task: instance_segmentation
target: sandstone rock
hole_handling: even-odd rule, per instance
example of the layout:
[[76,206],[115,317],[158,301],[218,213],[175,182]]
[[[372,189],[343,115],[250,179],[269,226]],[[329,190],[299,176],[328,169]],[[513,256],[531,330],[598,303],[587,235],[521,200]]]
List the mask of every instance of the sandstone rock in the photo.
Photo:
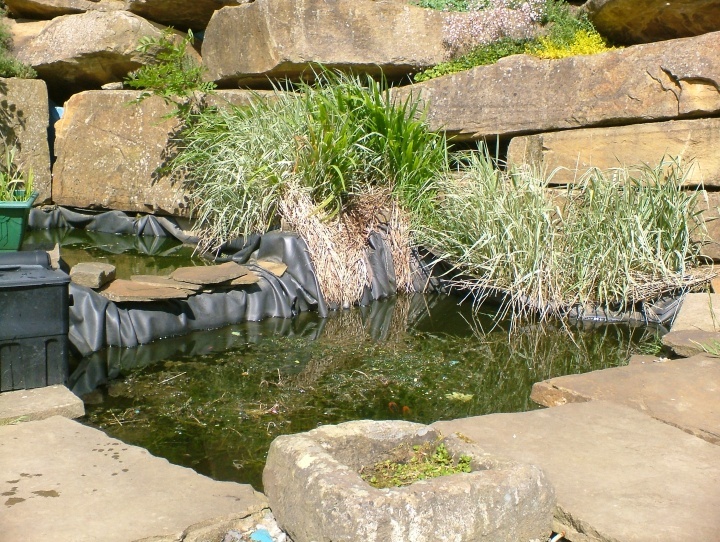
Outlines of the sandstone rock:
[[226,6],[236,6],[253,0],[141,0],[126,0],[125,4],[128,11],[135,13],[156,22],[182,29],[204,29],[207,25],[215,11]]
[[720,2],[716,0],[588,0],[585,7],[593,23],[600,33],[618,43],[627,44],[644,43],[683,37],[689,37],[720,30]]
[[[178,126],[174,120],[164,118],[172,109],[159,98],[150,98],[137,105],[129,105],[140,93],[136,91],[89,91],[74,95],[65,105],[64,117],[56,124],[55,152],[57,157],[53,172],[54,200],[59,205],[188,216],[188,196],[181,183],[155,173],[164,161],[170,136]],[[221,105],[227,103],[242,105],[253,97],[248,91],[220,91],[206,99],[209,105]]]
[[497,414],[440,422],[432,425],[446,434],[459,433],[478,442],[486,451],[540,466],[555,487],[557,498],[554,526],[555,532],[566,531],[565,539],[575,542],[655,542],[685,537],[689,541],[715,539],[720,527],[720,518],[716,512],[720,499],[717,489],[720,482],[720,448],[655,419],[636,409],[603,401],[593,401],[511,414]]
[[0,155],[4,162],[7,145],[17,150],[15,156],[16,164],[20,170],[26,173],[32,170],[34,177],[34,189],[40,192],[36,204],[48,203],[51,197],[50,154],[48,143],[49,111],[47,88],[43,81],[12,78],[8,79],[0,78],[0,134],[2,143],[0,143]]
[[247,274],[232,280],[229,284],[231,286],[245,286],[255,284],[259,282],[261,278],[255,273],[250,270]]
[[0,426],[13,423],[45,419],[54,416],[61,416],[73,419],[83,417],[85,413],[83,401],[64,386],[60,385],[39,388],[6,392],[0,393]]
[[720,294],[690,293],[685,296],[681,308],[672,325],[671,331],[697,331],[720,332]]
[[686,358],[705,353],[709,350],[720,352],[720,333],[708,331],[699,331],[684,330],[682,331],[672,331],[666,334],[662,338],[662,343],[671,349],[675,355]]
[[99,293],[108,299],[115,302],[145,302],[172,299],[185,299],[196,292],[176,288],[142,283],[121,279],[117,279],[105,286]]
[[563,376],[536,383],[532,388],[531,399],[542,406],[553,407],[573,402],[608,401],[637,409],[654,418],[714,444],[720,444],[720,418],[716,415],[720,407],[720,395],[717,390],[720,379],[720,360],[704,354],[685,359],[673,360],[660,360],[650,364],[610,368],[589,373]]
[[32,66],[47,83],[52,95],[63,97],[82,90],[97,89],[107,83],[121,81],[129,72],[142,66],[143,58],[135,51],[142,37],[157,37],[161,35],[161,30],[139,16],[123,11],[94,11],[74,15],[65,15],[52,20],[37,36],[17,48],[16,53],[19,60]]
[[460,140],[500,137],[582,127],[616,125],[716,115],[720,112],[720,59],[720,31],[697,37],[640,45],[590,56],[579,56],[556,60],[543,60],[525,55],[510,56],[491,66],[483,66],[400,89],[395,93],[401,100],[410,93],[421,98],[428,107],[427,119],[432,130],[443,130]]
[[137,91],[90,91],[74,95],[66,104],[63,118],[56,125],[55,151],[57,158],[53,173],[53,200],[59,205],[171,214],[182,214],[187,212],[185,192],[181,186],[164,177],[156,178],[155,171],[163,162],[165,149],[170,135],[177,126],[176,121],[164,118],[172,110],[159,98],[150,98],[137,105],[127,105],[139,95]]
[[329,69],[338,69],[377,74],[382,70],[388,78],[395,78],[430,67],[446,59],[442,33],[445,13],[396,2],[340,0],[291,0],[284,2],[269,0],[257,0],[244,6],[224,8],[216,12],[208,25],[201,55],[209,72],[208,77],[223,86],[250,85],[268,86],[268,79],[286,79],[313,78],[311,66],[322,65]]
[[716,192],[699,191],[697,200],[696,211],[701,212],[700,217],[704,224],[706,231],[705,233],[695,232],[694,236],[694,240],[699,241],[703,241],[702,252],[703,255],[715,261],[720,261],[720,193]]
[[717,151],[720,146],[720,119],[713,118],[640,124],[616,127],[570,130],[517,137],[511,140],[508,151],[507,162],[513,164],[529,164],[549,174],[558,168],[551,181],[560,184],[571,183],[593,167],[605,170],[612,168],[638,166],[644,164],[654,167],[671,158],[681,158],[681,162],[688,167],[687,184],[692,185],[703,184],[707,187],[720,187],[720,155]]
[[360,421],[322,427],[306,433],[277,437],[271,445],[263,475],[264,488],[277,522],[295,542],[326,540],[376,542],[394,540],[425,542],[440,540],[473,541],[515,541],[547,538],[555,501],[553,491],[540,470],[533,466],[510,462],[484,453],[480,448],[454,436],[446,438],[446,445],[451,454],[467,454],[473,457],[472,472],[434,478],[398,488],[376,489],[362,480],[359,474],[360,469],[391,457],[392,450],[403,444],[419,444],[435,441],[440,434],[424,426],[407,422],[386,422]]
[[181,282],[167,277],[148,275],[134,275],[130,277],[132,281],[149,285],[153,285],[162,286],[194,291],[198,291],[202,288],[199,285],[187,282]]
[[49,21],[33,21],[25,20],[21,21],[7,18],[3,18],[12,38],[13,49],[17,49],[36,37],[49,23]]
[[170,278],[178,281],[191,283],[201,285],[213,285],[231,281],[249,273],[247,268],[234,262],[227,262],[219,265],[188,267],[179,268],[171,273]]
[[70,271],[70,277],[72,282],[79,285],[94,289],[99,288],[115,279],[116,270],[114,265],[100,262],[81,262],[72,267]]
[[45,19],[52,19],[59,16],[65,15],[82,13],[88,11],[116,11],[125,9],[123,0],[8,0],[5,2],[9,14],[16,18]]
[[257,260],[256,264],[267,271],[276,276],[280,277],[284,274],[287,269],[287,265],[283,263],[269,260]]

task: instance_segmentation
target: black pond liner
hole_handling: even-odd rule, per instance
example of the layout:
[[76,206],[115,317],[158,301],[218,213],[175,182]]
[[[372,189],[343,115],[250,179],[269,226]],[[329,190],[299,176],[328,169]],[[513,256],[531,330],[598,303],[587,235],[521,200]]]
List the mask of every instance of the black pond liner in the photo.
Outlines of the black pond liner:
[[[246,265],[261,277],[257,284],[236,289],[194,295],[187,299],[139,303],[110,301],[92,290],[70,283],[70,292],[74,301],[70,309],[69,342],[82,357],[108,347],[135,347],[163,338],[183,335],[195,331],[212,329],[246,321],[258,321],[268,318],[290,318],[306,311],[315,311],[321,319],[335,308],[324,301],[305,242],[294,234],[276,231],[230,242],[221,248],[222,260],[230,260]],[[184,243],[197,243],[199,239],[186,234],[172,218],[149,215],[132,217],[118,211],[89,214],[56,207],[49,209],[32,209],[29,219],[30,229],[78,228],[91,231],[147,237],[172,237]],[[371,284],[366,288],[360,306],[396,294],[395,274],[391,255],[382,235],[375,233],[370,236],[367,257],[371,272]],[[681,302],[681,296],[669,296],[652,305],[639,306],[630,311],[611,312],[602,310],[576,311],[573,319],[613,322],[640,322],[662,324],[672,319]],[[414,254],[414,289],[419,292],[446,290],[428,254]],[[289,267],[280,278],[252,263],[259,259],[281,261]]]

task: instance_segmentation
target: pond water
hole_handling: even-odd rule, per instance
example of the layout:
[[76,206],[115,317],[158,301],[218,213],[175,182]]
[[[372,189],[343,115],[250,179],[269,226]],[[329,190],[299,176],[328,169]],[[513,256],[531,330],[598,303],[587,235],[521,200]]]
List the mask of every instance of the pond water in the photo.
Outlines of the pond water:
[[[79,361],[70,382],[86,401],[86,422],[123,441],[145,447],[152,453],[217,479],[249,483],[261,491],[261,474],[269,444],[276,436],[355,419],[404,419],[421,423],[489,413],[523,411],[536,408],[529,398],[532,383],[548,378],[625,364],[632,353],[658,353],[658,333],[651,328],[622,325],[581,325],[564,328],[550,324],[525,326],[510,333],[506,326],[495,326],[489,316],[473,317],[470,306],[453,297],[412,295],[393,298],[360,308],[332,313],[326,320],[306,312],[291,320],[272,319],[162,340],[133,349],[110,348]],[[204,266],[204,261],[191,257],[192,249],[167,240],[159,251],[120,236],[99,237],[77,232],[61,251],[68,264],[89,258],[121,264],[117,274],[164,273],[189,262]]]

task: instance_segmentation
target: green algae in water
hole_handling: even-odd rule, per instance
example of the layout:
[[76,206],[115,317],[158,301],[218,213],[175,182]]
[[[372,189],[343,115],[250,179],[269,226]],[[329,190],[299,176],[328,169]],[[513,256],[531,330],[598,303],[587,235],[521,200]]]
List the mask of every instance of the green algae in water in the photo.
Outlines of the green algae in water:
[[[532,383],[552,377],[623,365],[632,353],[652,351],[658,344],[655,332],[649,329],[607,324],[593,329],[529,325],[512,333],[483,321],[490,331],[473,333],[469,306],[458,306],[455,298],[415,295],[375,303],[371,307],[333,313],[326,321],[307,313],[292,321],[272,319],[259,323],[250,323],[155,343],[136,349],[109,349],[123,360],[118,379],[87,397],[88,422],[115,437],[147,448],[149,452],[217,479],[249,483],[261,490],[261,475],[270,441],[278,435],[306,431],[321,425],[359,419],[404,419],[421,423],[499,412],[517,412],[537,408],[529,399]],[[132,359],[133,354],[146,357],[142,363]]]

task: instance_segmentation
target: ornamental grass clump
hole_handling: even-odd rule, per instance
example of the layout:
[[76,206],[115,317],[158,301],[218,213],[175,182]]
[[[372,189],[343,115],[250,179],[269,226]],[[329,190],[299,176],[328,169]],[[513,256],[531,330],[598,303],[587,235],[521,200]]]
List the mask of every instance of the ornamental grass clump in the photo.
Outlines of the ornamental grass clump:
[[478,302],[495,295],[503,299],[501,311],[520,316],[561,317],[575,307],[608,307],[617,310],[629,309],[635,304],[656,299],[665,293],[680,290],[706,282],[708,277],[693,267],[699,263],[700,243],[695,241],[702,227],[696,210],[697,192],[681,189],[687,172],[678,162],[665,163],[655,168],[645,167],[633,173],[623,168],[606,173],[593,169],[567,189],[552,189],[547,178],[529,169],[500,171],[485,151],[471,153],[468,173],[460,180],[444,180],[436,213],[417,227],[418,241],[428,247],[438,258],[450,263],[465,278],[453,280],[455,284],[471,291]]
[[206,109],[193,116],[177,142],[177,154],[170,163],[171,170],[186,180],[192,191],[194,216],[204,250],[216,250],[227,240],[268,230],[279,225],[282,219],[308,243],[327,301],[345,306],[358,301],[369,278],[363,259],[368,236],[376,228],[381,215],[398,225],[391,235],[406,235],[405,240],[389,239],[397,262],[409,261],[409,239],[403,216],[429,209],[435,200],[431,182],[447,168],[447,149],[444,136],[429,131],[419,114],[417,102],[393,100],[383,84],[372,79],[322,72],[316,85],[299,84],[292,93],[277,91],[271,98],[256,96],[249,106]]

